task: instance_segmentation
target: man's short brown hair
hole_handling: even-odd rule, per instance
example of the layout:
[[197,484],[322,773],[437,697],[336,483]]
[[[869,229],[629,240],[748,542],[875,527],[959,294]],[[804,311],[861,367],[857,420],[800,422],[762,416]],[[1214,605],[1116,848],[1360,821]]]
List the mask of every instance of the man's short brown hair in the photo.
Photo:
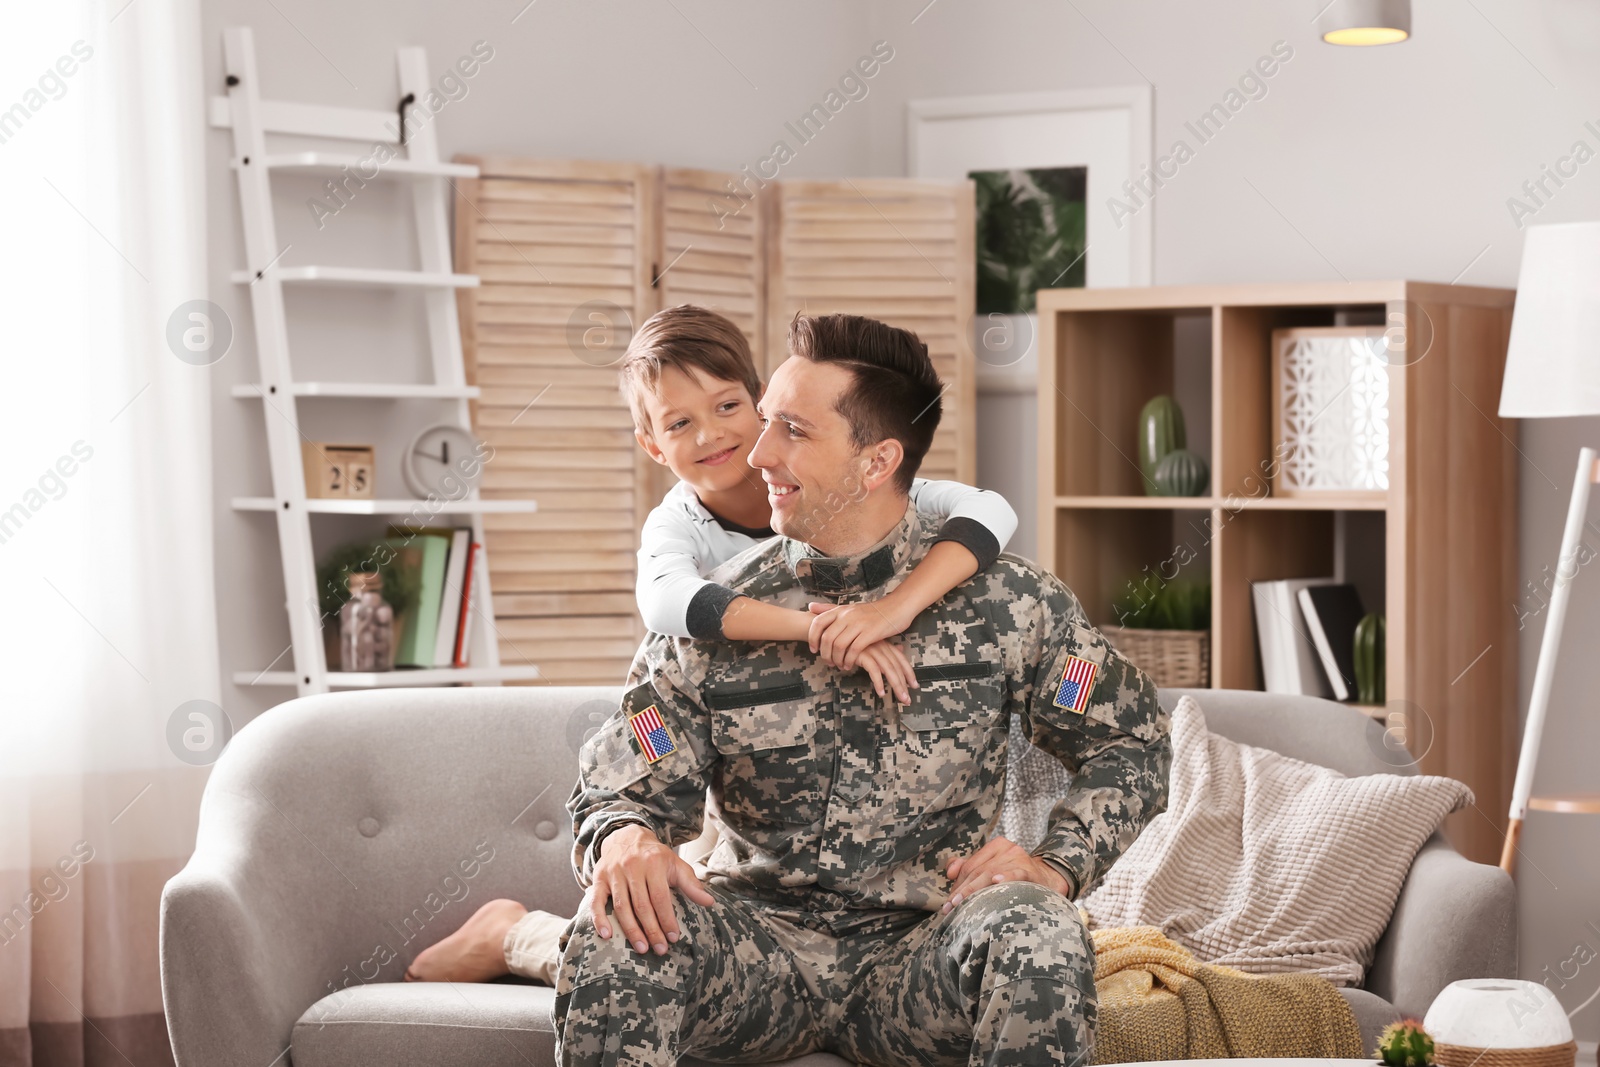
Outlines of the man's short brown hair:
[[637,429],[648,436],[652,431],[642,401],[643,392],[655,393],[663,370],[673,367],[686,374],[697,371],[717,380],[743,384],[753,402],[760,397],[761,384],[746,337],[736,324],[718,313],[696,305],[684,304],[659,311],[646,320],[632,337],[620,367],[620,387],[631,408]]
[[818,363],[831,363],[850,369],[855,382],[840,395],[836,409],[850,426],[852,441],[858,450],[888,439],[899,441],[905,458],[895,475],[895,484],[906,493],[929,449],[942,413],[942,386],[924,343],[914,333],[870,318],[840,314],[812,317],[797,313],[789,328],[789,354]]

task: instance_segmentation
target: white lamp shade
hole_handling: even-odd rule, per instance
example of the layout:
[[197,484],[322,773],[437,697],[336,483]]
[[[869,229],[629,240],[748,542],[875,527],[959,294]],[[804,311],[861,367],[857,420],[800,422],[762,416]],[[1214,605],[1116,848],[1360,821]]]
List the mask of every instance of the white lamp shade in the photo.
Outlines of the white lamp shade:
[[1423,1021],[1424,1028],[1436,1042],[1469,1048],[1492,1049],[1546,1048],[1570,1042],[1574,1037],[1566,1014],[1555,994],[1544,986],[1530,981],[1503,979],[1471,979],[1454,981],[1441,991],[1428,1010]]
[[1550,417],[1600,414],[1600,221],[1530,226],[1526,234],[1499,411],[1502,417]]
[[1330,44],[1358,46],[1384,45],[1405,41],[1411,34],[1411,0],[1331,0],[1316,19],[1318,33]]

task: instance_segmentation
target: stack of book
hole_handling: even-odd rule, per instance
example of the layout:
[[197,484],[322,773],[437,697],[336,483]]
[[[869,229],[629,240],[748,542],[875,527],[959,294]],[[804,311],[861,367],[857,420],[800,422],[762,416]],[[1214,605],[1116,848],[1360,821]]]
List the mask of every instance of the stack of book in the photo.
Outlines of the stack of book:
[[386,543],[397,553],[397,565],[416,569],[418,592],[415,604],[397,620],[396,669],[419,669],[467,666],[473,564],[482,545],[473,541],[471,529],[396,525],[390,527]]
[[1366,613],[1355,587],[1328,577],[1252,582],[1252,593],[1265,687],[1268,692],[1315,695],[1347,702],[1355,697],[1354,629]]

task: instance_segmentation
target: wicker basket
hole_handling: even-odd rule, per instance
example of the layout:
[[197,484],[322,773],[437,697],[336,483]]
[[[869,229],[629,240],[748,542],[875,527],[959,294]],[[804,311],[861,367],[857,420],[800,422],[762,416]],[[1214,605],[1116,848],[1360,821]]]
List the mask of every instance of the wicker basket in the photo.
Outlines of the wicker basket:
[[1499,1049],[1487,1049],[1436,1043],[1434,1061],[1441,1067],[1543,1067],[1574,1067],[1577,1047],[1575,1041],[1557,1045],[1529,1048]]
[[1099,628],[1115,648],[1152,677],[1159,687],[1209,687],[1209,630],[1175,630],[1145,629],[1108,625]]

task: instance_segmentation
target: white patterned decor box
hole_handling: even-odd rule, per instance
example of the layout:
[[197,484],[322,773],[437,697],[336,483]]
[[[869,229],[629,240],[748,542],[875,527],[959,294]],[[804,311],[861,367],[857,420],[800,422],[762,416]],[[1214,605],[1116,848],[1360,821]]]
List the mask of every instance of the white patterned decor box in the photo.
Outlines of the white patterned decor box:
[[1279,329],[1272,334],[1273,392],[1274,494],[1284,496],[1311,495],[1327,492],[1382,496],[1389,488],[1389,367],[1384,329],[1377,326]]

